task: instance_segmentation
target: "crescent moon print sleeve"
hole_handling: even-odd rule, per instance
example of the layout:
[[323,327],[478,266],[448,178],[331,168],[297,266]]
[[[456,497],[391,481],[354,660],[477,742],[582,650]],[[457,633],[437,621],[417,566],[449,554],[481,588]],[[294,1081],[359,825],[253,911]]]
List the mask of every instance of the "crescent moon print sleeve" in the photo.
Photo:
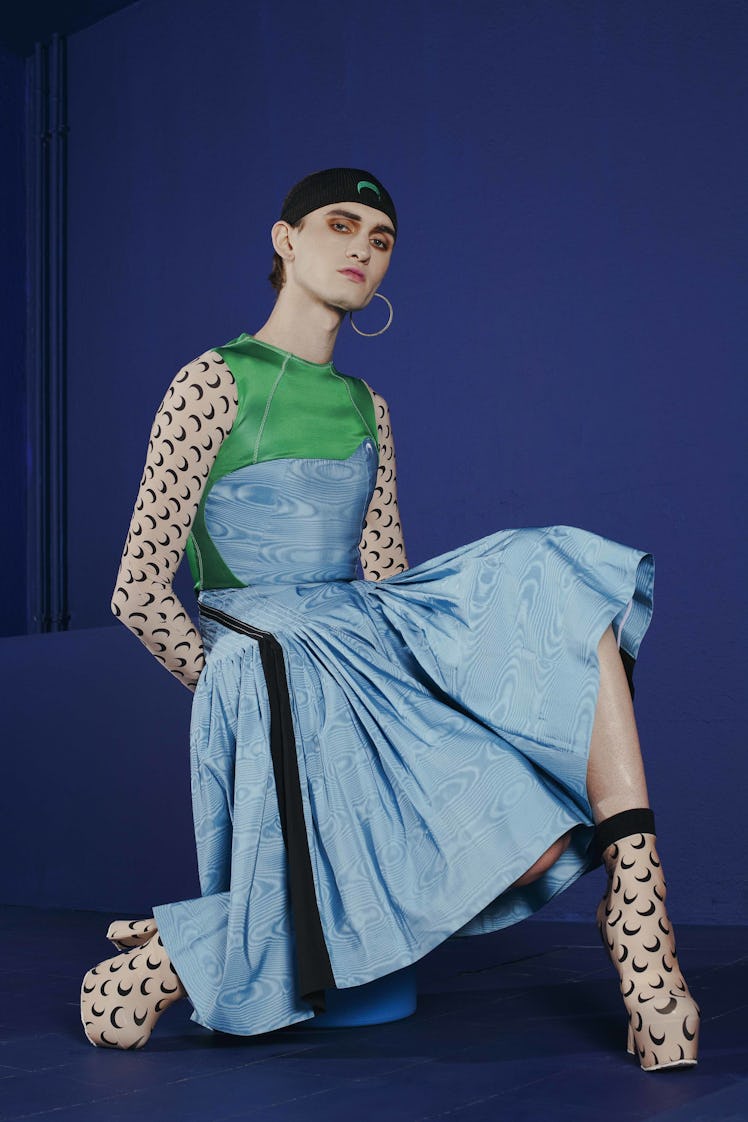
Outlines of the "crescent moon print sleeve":
[[238,401],[235,379],[221,355],[209,350],[181,369],[170,384],[153,421],[145,464],[111,602],[112,611],[180,682],[193,691],[204,664],[202,641],[183,604],[172,591],[173,578],[182,559],[192,523],[209,474],[219,450],[236,417]]
[[366,514],[359,549],[364,578],[373,581],[404,571],[409,567],[406,555],[398,505],[395,450],[387,401],[369,387],[376,415],[379,446],[379,462],[376,486]]

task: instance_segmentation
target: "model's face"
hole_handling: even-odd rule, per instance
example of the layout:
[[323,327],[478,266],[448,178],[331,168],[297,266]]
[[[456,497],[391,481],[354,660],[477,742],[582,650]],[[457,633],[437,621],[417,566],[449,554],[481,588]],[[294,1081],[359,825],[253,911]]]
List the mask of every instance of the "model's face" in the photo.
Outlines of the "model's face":
[[301,229],[289,228],[285,250],[287,282],[300,286],[332,306],[348,311],[364,307],[370,302],[389,266],[395,239],[391,220],[386,214],[369,206],[351,202],[325,205],[305,215]]

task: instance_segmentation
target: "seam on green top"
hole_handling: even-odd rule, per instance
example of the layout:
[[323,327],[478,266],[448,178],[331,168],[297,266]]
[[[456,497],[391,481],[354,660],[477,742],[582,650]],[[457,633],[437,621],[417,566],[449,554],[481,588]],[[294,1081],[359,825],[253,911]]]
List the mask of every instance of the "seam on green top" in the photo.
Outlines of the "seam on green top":
[[273,397],[276,391],[278,385],[286,369],[290,356],[289,354],[285,359],[281,368],[274,382],[267,400],[262,420],[258,431],[253,456],[253,463],[257,464],[257,457],[259,453],[259,447]]
[[365,418],[359,409],[354,400],[349,386],[347,380],[340,375],[332,371],[334,377],[335,377],[342,381],[345,387],[352,405],[358,414],[362,421],[366,430],[371,438],[377,443],[375,435],[372,432]]
[[204,585],[204,576],[201,551],[199,545],[195,536],[191,534],[193,541],[193,548],[194,548],[198,564],[199,584],[200,589],[202,590]]

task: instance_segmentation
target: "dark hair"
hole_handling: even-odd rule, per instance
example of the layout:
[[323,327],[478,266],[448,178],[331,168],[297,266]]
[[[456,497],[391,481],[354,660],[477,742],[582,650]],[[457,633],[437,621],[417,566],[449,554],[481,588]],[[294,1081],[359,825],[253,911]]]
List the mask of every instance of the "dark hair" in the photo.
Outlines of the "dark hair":
[[[285,282],[285,270],[284,261],[277,252],[274,251],[271,271],[268,278],[277,295],[279,294]],[[304,222],[304,216],[292,227],[295,229],[302,229]]]

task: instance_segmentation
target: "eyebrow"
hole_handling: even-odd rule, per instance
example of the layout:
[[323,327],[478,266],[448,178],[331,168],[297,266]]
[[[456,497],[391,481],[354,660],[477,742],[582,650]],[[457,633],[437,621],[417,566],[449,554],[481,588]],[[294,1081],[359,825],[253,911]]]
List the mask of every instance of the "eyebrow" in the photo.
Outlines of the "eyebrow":
[[[337,215],[345,217],[358,222],[362,221],[361,216],[345,210],[338,209],[334,209],[325,213],[328,215]],[[385,224],[380,224],[372,228],[372,232],[384,232],[390,234],[394,239],[396,235],[393,228]]]

